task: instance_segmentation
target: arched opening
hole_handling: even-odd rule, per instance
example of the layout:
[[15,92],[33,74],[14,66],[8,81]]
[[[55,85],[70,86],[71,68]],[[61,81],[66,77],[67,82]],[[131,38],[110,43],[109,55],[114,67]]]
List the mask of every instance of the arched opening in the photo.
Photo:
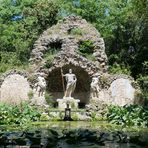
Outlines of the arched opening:
[[[62,67],[63,71],[64,74],[68,73],[69,69],[72,69],[73,73],[76,75],[77,79],[76,89],[72,95],[75,99],[79,99],[80,100],[79,107],[81,108],[85,107],[85,104],[87,104],[89,100],[90,90],[90,77],[86,71],[80,67],[69,64],[71,65],[66,65]],[[62,99],[64,95],[63,87],[62,82],[61,70],[60,68],[56,68],[58,69],[53,70],[49,75],[47,79],[47,93],[50,92],[55,103],[57,99]],[[64,78],[64,84],[66,88],[66,82]]]
[[48,48],[47,51],[50,51],[52,53],[60,51],[62,47],[62,41],[61,40],[57,40],[57,41],[50,42],[47,47]]
[[90,40],[82,40],[84,41],[79,41],[78,46],[78,53],[86,58],[91,61],[96,61],[96,59],[94,55],[93,56],[94,50],[94,43]]
[[61,50],[62,46],[62,41],[60,40],[56,40],[58,41],[54,41],[48,44],[47,49],[47,50],[44,54],[44,60],[46,61],[46,65],[45,63],[44,67],[49,68],[51,67],[51,64],[53,60],[57,53]]

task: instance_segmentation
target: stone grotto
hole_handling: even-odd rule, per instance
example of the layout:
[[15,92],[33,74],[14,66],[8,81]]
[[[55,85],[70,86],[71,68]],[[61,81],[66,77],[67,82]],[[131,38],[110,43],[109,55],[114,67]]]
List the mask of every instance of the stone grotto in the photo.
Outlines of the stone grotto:
[[[137,97],[140,91],[139,87],[132,77],[125,75],[112,75],[108,73],[108,69],[107,56],[105,52],[105,44],[103,39],[97,30],[90,24],[85,20],[77,16],[69,16],[60,21],[55,25],[48,29],[44,31],[38,39],[34,44],[29,61],[29,68],[23,71],[17,70],[11,70],[7,72],[0,76],[0,102],[5,102],[14,104],[18,104],[25,100],[30,100],[34,104],[43,106],[48,104],[48,97],[53,100],[56,107],[57,103],[56,99],[62,99],[64,95],[63,87],[62,83],[61,68],[65,74],[70,68],[72,69],[77,78],[77,82],[75,90],[72,96],[76,99],[80,99],[79,107],[85,107],[91,100],[102,101],[107,104],[111,104],[123,106],[123,105],[130,104],[138,103]],[[88,48],[89,54],[85,54],[84,48],[83,47],[87,44],[89,44]],[[65,80],[63,83],[66,84]]]

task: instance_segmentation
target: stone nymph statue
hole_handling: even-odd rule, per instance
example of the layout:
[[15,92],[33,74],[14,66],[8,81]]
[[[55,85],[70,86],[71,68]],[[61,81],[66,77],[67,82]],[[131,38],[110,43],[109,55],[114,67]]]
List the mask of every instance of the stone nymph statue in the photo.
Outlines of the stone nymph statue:
[[61,69],[62,77],[65,77],[67,83],[65,92],[64,97],[69,98],[71,98],[71,95],[74,91],[76,86],[76,82],[77,80],[76,75],[72,73],[72,69],[69,69],[69,73],[65,74],[64,75],[62,70]]
[[44,95],[44,93],[46,89],[46,82],[44,78],[44,77],[39,76],[38,78],[38,82],[35,84],[35,88],[38,93],[38,95],[39,97]]
[[99,98],[99,93],[100,89],[99,84],[99,79],[100,75],[97,73],[92,77],[91,88],[91,96],[92,100],[94,98]]

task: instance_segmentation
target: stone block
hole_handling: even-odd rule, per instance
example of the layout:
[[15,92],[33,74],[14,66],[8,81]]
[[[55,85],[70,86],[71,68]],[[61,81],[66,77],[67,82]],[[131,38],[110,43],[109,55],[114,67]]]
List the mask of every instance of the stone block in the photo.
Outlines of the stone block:
[[10,74],[12,75],[8,75],[4,80],[1,86],[0,91],[1,92],[0,95],[0,101],[3,102],[13,104],[18,104],[23,101],[28,100],[28,94],[30,90],[30,86],[27,80],[28,79],[23,76],[19,74]]
[[62,98],[64,99],[57,99],[58,104],[58,108],[61,109],[65,109],[67,107],[66,103],[68,103],[70,108],[76,108],[74,109],[78,108],[78,104],[80,101],[80,100],[72,98],[66,97]]

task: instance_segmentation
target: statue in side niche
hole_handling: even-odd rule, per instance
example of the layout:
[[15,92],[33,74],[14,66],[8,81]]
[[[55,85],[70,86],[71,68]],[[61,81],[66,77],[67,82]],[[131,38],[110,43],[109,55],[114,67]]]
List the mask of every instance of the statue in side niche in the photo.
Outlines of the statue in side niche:
[[100,75],[99,74],[95,74],[92,79],[91,86],[91,90],[90,88],[91,92],[91,98],[99,98],[99,93],[100,89],[99,84],[99,77]]
[[39,76],[38,79],[38,81],[35,85],[36,91],[38,91],[38,95],[39,97],[44,95],[45,89],[46,91],[46,82],[44,78],[44,77]]

